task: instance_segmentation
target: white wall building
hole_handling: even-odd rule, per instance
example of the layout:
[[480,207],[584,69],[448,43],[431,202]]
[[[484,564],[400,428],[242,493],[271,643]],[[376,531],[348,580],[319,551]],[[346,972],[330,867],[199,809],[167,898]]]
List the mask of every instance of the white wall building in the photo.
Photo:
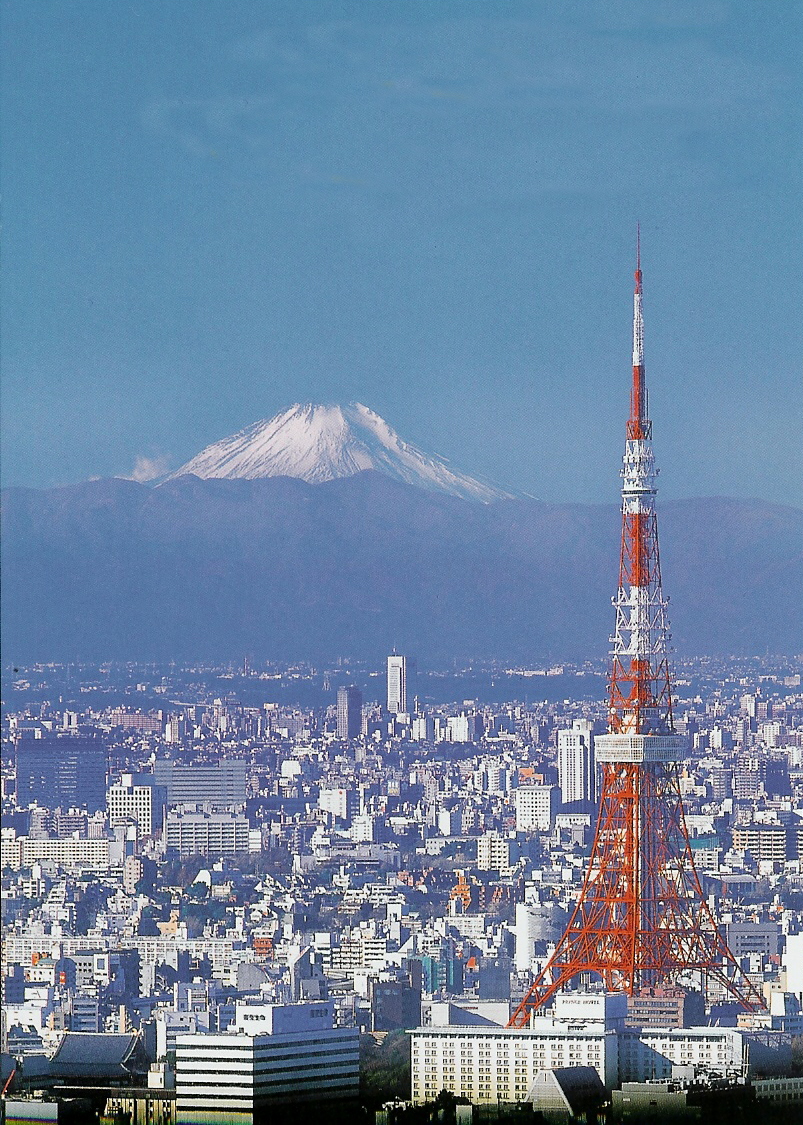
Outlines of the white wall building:
[[538,831],[549,832],[553,825],[559,801],[559,790],[555,786],[536,785],[519,787],[516,791],[516,830],[524,832]]
[[556,1026],[551,1019],[541,1018],[534,1028],[520,1029],[459,1026],[420,1028],[410,1032],[412,1043],[412,1101],[419,1104],[435,1098],[443,1088],[474,1103],[517,1102],[525,1099],[535,1077],[541,1069],[577,1066],[592,1066],[609,1089],[616,1084],[618,1069],[617,1033],[598,1024]]
[[462,806],[458,805],[451,808],[445,807],[441,807],[437,813],[437,826],[439,834],[446,837],[460,835],[462,830]]
[[783,958],[783,963],[786,973],[786,990],[795,994],[803,999],[803,933],[798,934],[787,934],[785,940],[785,952]]
[[110,786],[107,791],[107,805],[110,828],[133,819],[137,823],[138,836],[150,836],[156,827],[161,828],[161,808],[157,800],[159,792],[158,788],[155,795],[152,785],[136,784],[132,774],[122,774],[120,781]]
[[526,972],[532,968],[536,942],[557,942],[563,934],[569,917],[568,912],[556,903],[538,904],[540,903],[516,903],[515,924],[515,965],[518,972]]
[[357,1099],[359,1088],[359,1031],[355,1028],[333,1028],[331,1002],[287,1005],[237,1005],[237,1017],[230,1033],[206,1035],[178,1035],[176,1042],[176,1105],[178,1125],[187,1125],[202,1120],[249,1121],[248,1115],[270,1106],[291,1103]]
[[359,796],[357,791],[342,787],[335,788],[321,788],[319,794],[318,807],[341,820],[348,821],[357,812],[359,805]]
[[163,1060],[168,1052],[176,1050],[176,1042],[179,1035],[201,1035],[209,1033],[210,1021],[209,1012],[181,1012],[164,1009],[157,1009],[152,1017],[155,1029],[155,1047],[157,1059]]
[[745,1064],[745,1037],[741,1031],[731,1028],[709,1027],[671,1029],[643,1029],[622,1032],[619,1037],[619,1082],[671,1078],[673,1065],[686,1065],[724,1075],[730,1072],[741,1073]]

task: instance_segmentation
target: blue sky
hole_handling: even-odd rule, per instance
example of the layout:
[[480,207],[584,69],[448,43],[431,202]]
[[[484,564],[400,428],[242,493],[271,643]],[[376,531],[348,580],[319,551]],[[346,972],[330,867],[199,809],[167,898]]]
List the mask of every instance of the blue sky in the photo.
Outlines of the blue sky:
[[803,7],[791,2],[756,4],[754,0],[350,0],[115,0],[3,0],[4,78],[3,470],[6,483],[40,487],[132,471],[139,458],[177,467],[205,445],[297,401],[362,401],[383,415],[404,437],[473,471],[554,501],[615,501],[628,395],[632,275],[636,221],[642,228],[648,378],[663,497],[725,494],[801,504],[801,260],[801,154]]

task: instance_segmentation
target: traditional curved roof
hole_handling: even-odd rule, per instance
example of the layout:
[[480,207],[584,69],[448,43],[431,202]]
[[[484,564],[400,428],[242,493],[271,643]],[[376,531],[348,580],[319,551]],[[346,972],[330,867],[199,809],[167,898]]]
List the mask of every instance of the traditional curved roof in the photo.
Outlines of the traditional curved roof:
[[51,1076],[62,1078],[125,1078],[142,1070],[142,1052],[139,1036],[136,1032],[119,1034],[66,1032],[51,1060]]

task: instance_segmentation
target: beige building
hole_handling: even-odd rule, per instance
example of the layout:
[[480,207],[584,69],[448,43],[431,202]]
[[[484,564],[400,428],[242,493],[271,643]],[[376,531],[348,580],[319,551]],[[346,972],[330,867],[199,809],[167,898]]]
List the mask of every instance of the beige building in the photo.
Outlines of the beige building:
[[784,825],[762,824],[750,824],[742,826],[735,826],[733,830],[733,847],[738,851],[749,851],[756,861],[773,861],[784,862],[787,856],[787,830]]
[[477,839],[477,867],[479,871],[506,870],[510,867],[510,841],[499,833],[493,832],[488,832]]
[[31,867],[35,864],[51,862],[63,868],[80,868],[98,871],[107,871],[111,865],[109,839],[84,839],[71,837],[66,839],[33,839],[23,836],[4,843],[4,851],[3,862],[15,870],[21,867]]

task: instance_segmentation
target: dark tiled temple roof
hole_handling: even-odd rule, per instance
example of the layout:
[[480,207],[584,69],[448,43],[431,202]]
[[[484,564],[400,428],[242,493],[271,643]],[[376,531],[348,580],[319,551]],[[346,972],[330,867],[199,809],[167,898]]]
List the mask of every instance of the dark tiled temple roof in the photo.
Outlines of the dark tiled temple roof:
[[141,1073],[143,1068],[143,1055],[138,1033],[115,1034],[66,1032],[51,1060],[51,1076],[66,1079],[72,1078],[81,1079],[127,1078],[133,1073]]

